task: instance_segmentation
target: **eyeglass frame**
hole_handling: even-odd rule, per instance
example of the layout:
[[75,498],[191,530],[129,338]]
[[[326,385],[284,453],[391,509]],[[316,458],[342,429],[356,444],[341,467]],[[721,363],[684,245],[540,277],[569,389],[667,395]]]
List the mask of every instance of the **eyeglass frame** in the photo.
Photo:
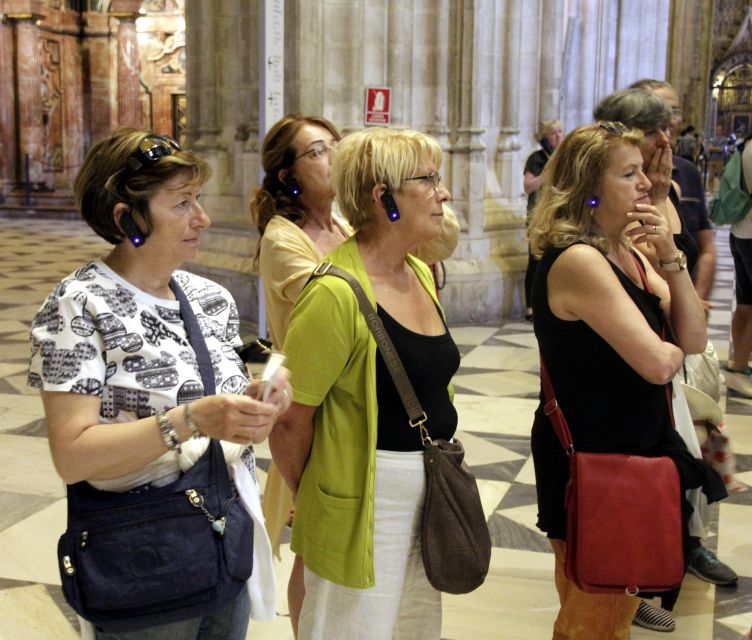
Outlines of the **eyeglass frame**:
[[312,147],[306,151],[299,155],[293,158],[293,163],[299,159],[303,157],[312,153],[317,153],[320,148],[323,147],[323,151],[321,156],[315,159],[322,159],[326,154],[330,157],[336,147],[336,140],[333,145],[329,145],[324,142],[317,143]]
[[[141,170],[146,166],[150,166],[154,164],[164,157],[172,155],[176,152],[181,150],[179,143],[170,137],[165,135],[150,134],[143,137],[140,141],[136,150],[128,159],[128,164],[131,175]],[[146,145],[149,141],[153,141],[150,145]]]
[[440,187],[443,182],[441,175],[438,171],[434,171],[426,175],[413,177],[409,178],[406,178],[405,181],[420,180],[431,180],[431,185],[434,191],[434,194],[438,195]]

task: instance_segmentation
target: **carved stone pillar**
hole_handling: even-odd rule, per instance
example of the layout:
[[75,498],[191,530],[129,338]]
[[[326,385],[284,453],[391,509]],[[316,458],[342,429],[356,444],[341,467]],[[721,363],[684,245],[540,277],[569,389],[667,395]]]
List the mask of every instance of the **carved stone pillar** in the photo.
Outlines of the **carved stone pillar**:
[[117,36],[117,49],[118,119],[119,125],[140,128],[144,127],[143,109],[141,101],[140,68],[139,51],[135,21],[139,14],[135,12],[111,12],[110,16],[118,19]]
[[78,34],[79,29],[76,23],[76,15],[65,13],[65,32],[61,40],[62,58],[63,63],[61,70],[63,141],[63,171],[57,175],[57,188],[69,189],[73,183],[83,158],[85,149],[82,68],[82,57]]
[[37,14],[15,14],[5,16],[14,23],[16,48],[15,56],[17,84],[16,89],[17,103],[24,106],[17,114],[19,140],[16,172],[16,179],[20,182],[27,180],[26,164],[28,156],[28,178],[32,185],[37,187],[44,182],[44,132],[40,70],[41,66],[40,45],[36,23],[42,16]]
[[[10,190],[16,180],[16,148],[12,141],[16,140],[16,119],[14,102],[9,99],[0,100],[0,204],[4,200],[6,192]],[[0,95],[9,97],[14,95],[14,64],[15,54],[13,38],[13,22],[9,20],[0,20]]]
[[84,16],[82,51],[82,59],[85,82],[83,90],[83,116],[87,124],[84,135],[84,146],[89,149],[93,144],[104,137],[117,125],[117,102],[113,91],[115,82],[116,68],[110,45],[109,17],[105,14],[94,12],[86,12]]

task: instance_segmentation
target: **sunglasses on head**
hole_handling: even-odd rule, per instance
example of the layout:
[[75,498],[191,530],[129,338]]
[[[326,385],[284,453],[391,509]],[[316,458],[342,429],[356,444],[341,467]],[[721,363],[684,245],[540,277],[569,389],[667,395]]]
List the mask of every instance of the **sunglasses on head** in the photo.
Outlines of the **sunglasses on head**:
[[601,121],[598,123],[600,128],[604,129],[607,133],[620,136],[624,134],[628,131],[628,127],[621,122],[615,121]]
[[175,152],[181,150],[180,145],[170,137],[161,135],[147,135],[139,143],[138,147],[128,160],[128,164],[133,174],[144,167],[152,165],[164,157],[171,155]]

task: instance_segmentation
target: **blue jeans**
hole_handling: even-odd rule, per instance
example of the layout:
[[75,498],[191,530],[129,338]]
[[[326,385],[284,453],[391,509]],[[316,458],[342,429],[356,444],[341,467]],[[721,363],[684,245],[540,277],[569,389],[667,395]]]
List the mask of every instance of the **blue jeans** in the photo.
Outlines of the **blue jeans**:
[[104,632],[96,629],[96,640],[245,640],[250,616],[250,597],[245,586],[235,600],[213,615],[193,618],[179,622],[156,626],[136,631],[120,632]]

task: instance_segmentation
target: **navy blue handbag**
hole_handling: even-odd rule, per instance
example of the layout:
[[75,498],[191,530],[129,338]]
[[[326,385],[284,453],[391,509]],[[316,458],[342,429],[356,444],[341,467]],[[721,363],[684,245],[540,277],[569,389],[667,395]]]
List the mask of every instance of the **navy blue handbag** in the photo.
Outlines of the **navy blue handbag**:
[[[85,481],[67,486],[68,506],[67,531],[58,540],[58,557],[63,593],[72,609],[104,631],[131,631],[216,613],[235,599],[251,575],[253,566],[253,521],[243,505],[228,472],[221,445],[214,439],[197,462],[174,482],[162,487],[148,487],[121,493],[97,490]],[[183,291],[173,278],[170,285],[178,301],[189,339],[196,355],[205,392],[208,396],[216,391],[210,357],[199,324]]]
[[58,556],[64,596],[74,610],[104,631],[128,631],[215,613],[236,598],[252,573],[253,553],[253,522],[245,509],[229,476],[220,443],[213,439],[203,456],[179,479],[164,487],[121,493],[97,490],[84,481],[68,487],[68,526],[58,543]]

